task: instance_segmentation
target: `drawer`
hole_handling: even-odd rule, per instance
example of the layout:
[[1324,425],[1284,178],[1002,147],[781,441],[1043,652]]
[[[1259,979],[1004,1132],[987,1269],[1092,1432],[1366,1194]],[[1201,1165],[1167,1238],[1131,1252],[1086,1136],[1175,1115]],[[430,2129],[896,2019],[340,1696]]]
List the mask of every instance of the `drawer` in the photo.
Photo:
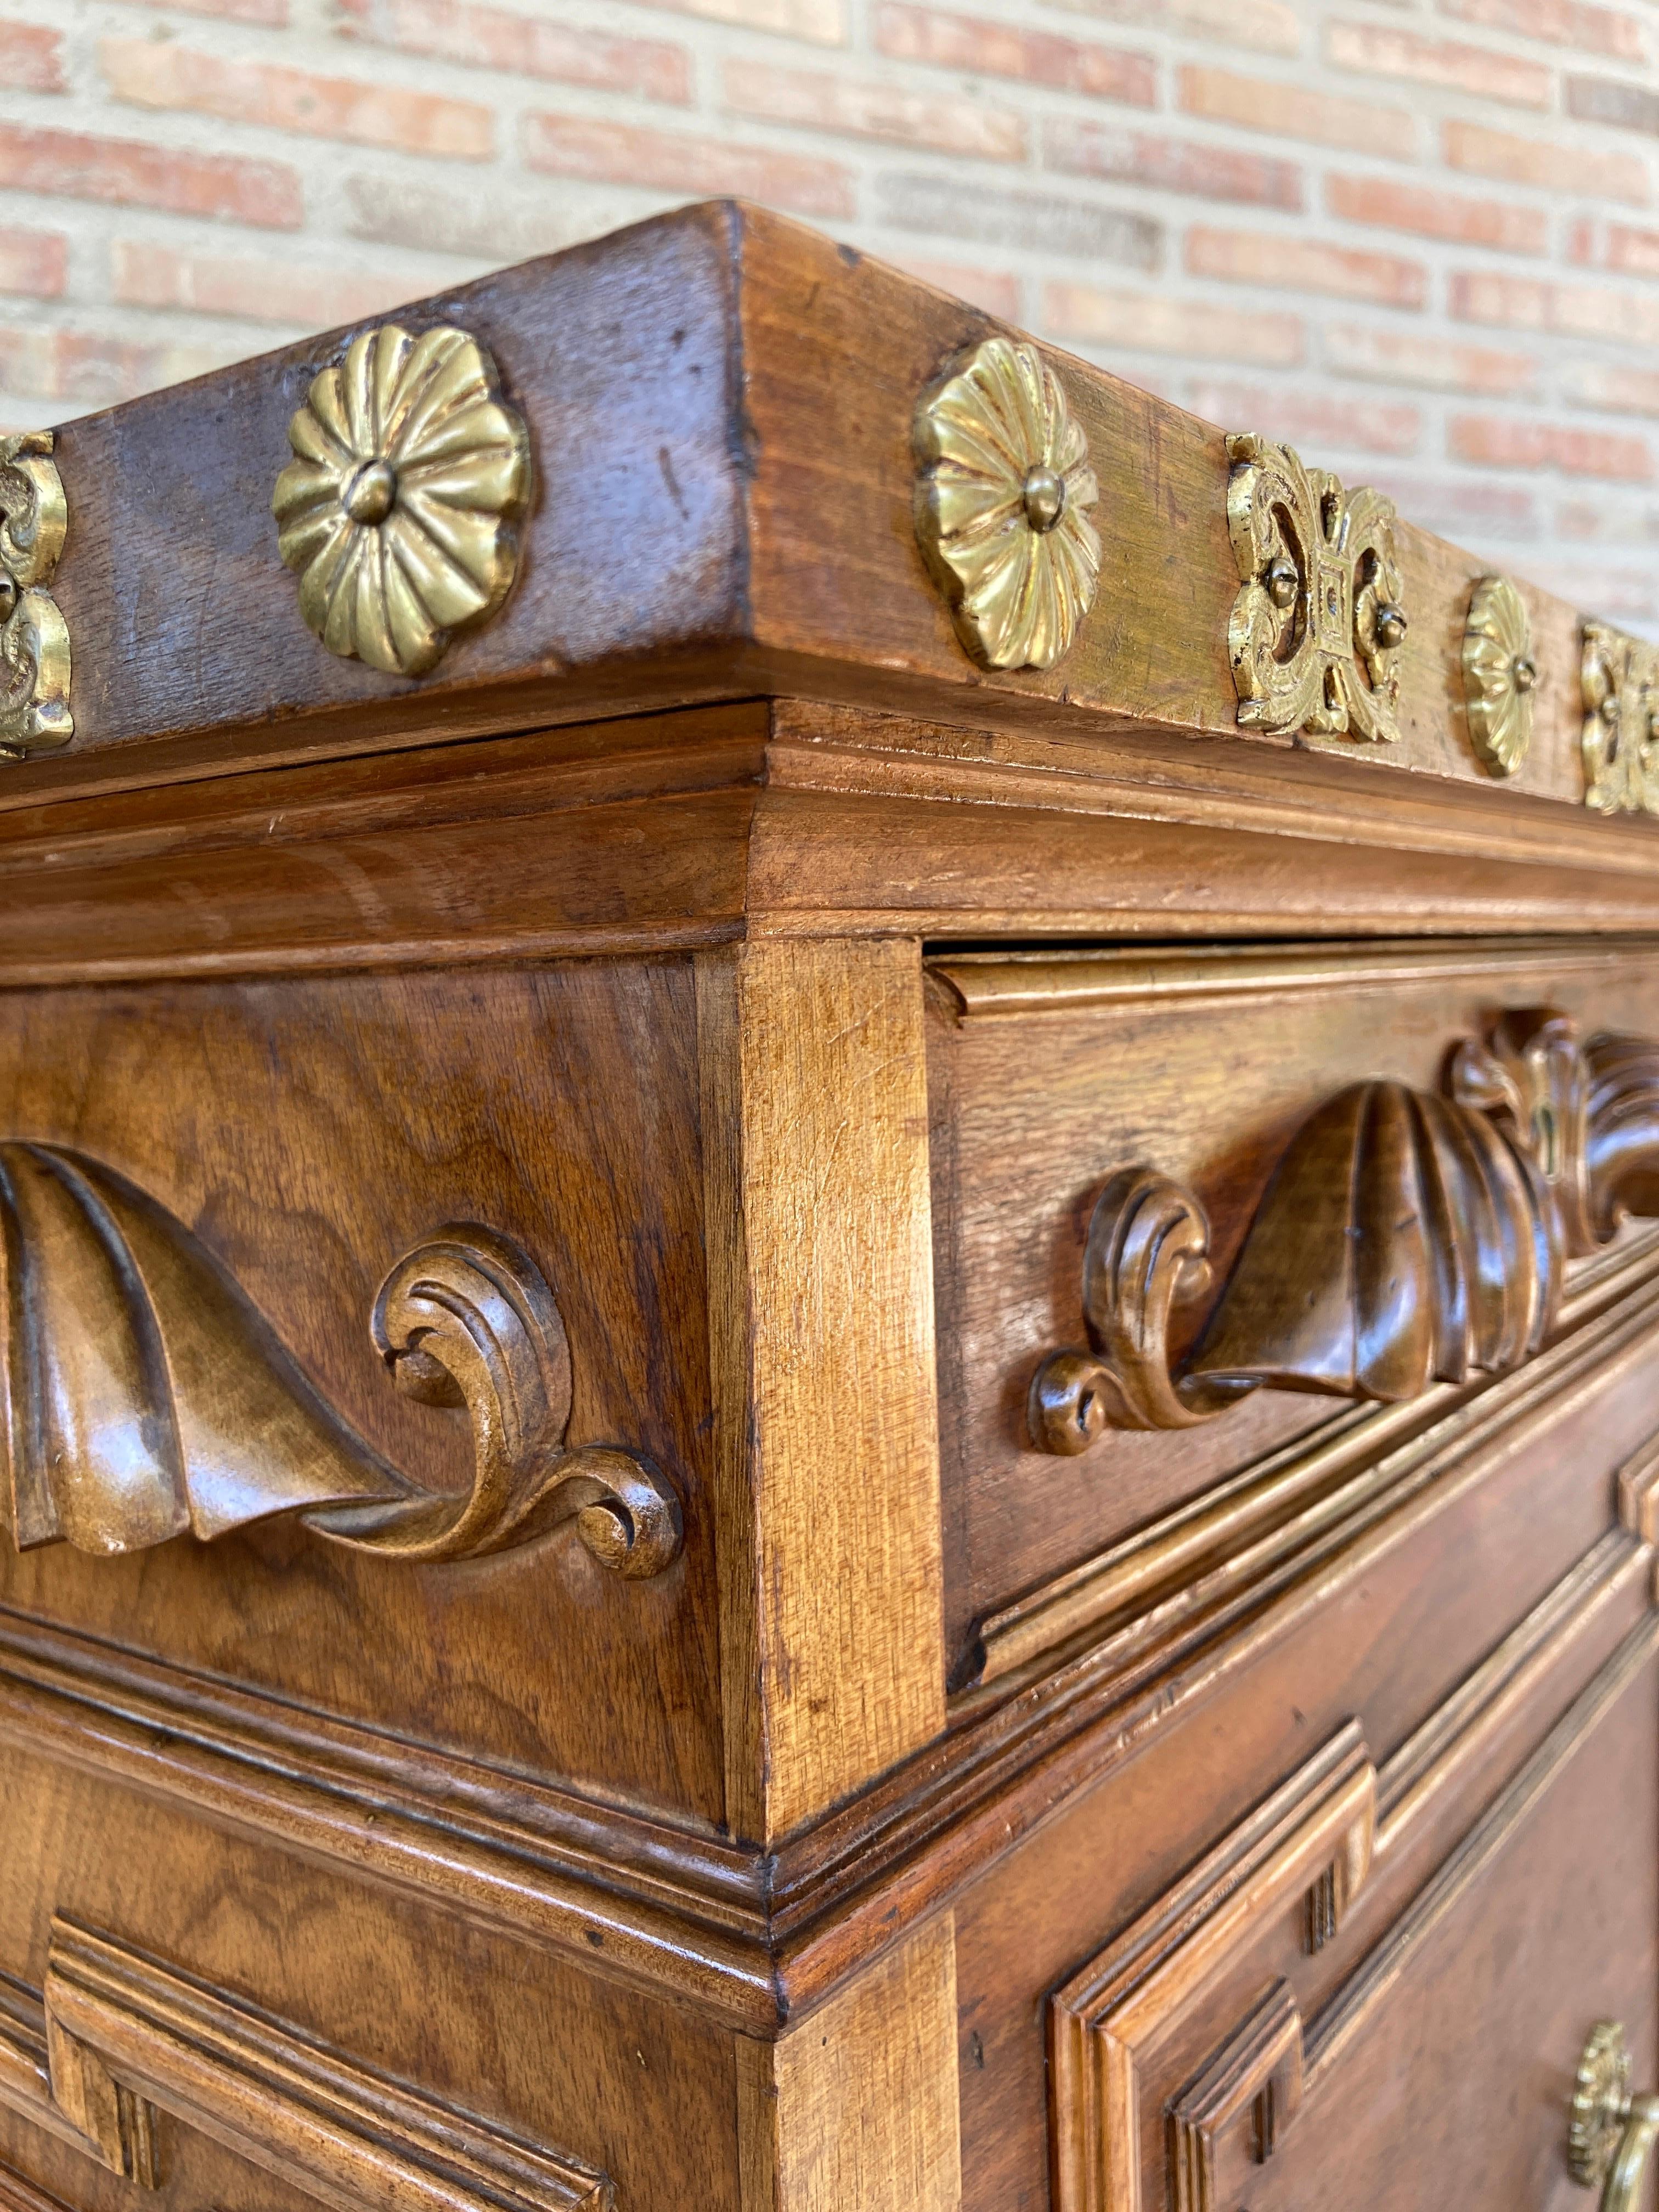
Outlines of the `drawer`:
[[1565,2154],[1575,2065],[1594,2022],[1624,2022],[1640,2087],[1653,2075],[1659,1907],[1651,1876],[1659,1840],[1659,1633],[1653,1536],[1659,1453],[1648,1447],[1624,1469],[1618,1515],[1559,1578],[1404,1726],[1386,1659],[1416,1585],[1415,1641],[1448,1647],[1463,1632],[1459,1596],[1486,1514],[1516,1509],[1501,1482],[1468,1493],[1470,1514],[1400,1547],[1271,1644],[1241,1634],[1226,1678],[1206,1703],[1124,1744],[1105,1779],[1076,1795],[957,1905],[964,2207],[1051,2206],[1054,2212],[1235,2212],[1334,2202],[1407,2208],[1445,2203],[1559,2208],[1590,2202],[1569,2180]]
[[[1605,1034],[1659,1036],[1659,948],[1641,943],[1469,943],[938,957],[933,963],[929,1053],[947,1640],[960,1692],[1042,1671],[1107,1630],[1163,1576],[1182,1582],[1200,1559],[1252,1549],[1292,1498],[1297,1510],[1427,1436],[1430,1457],[1464,1428],[1545,1389],[1521,1353],[1602,1312],[1631,1318],[1647,1295],[1646,1230],[1556,1236],[1556,1262],[1537,1265],[1526,1207],[1499,1220],[1485,1190],[1455,1189],[1418,1097],[1444,1097],[1459,1044],[1498,1045],[1499,1074],[1519,1066],[1545,1120],[1571,1107],[1542,1099],[1550,1082],[1518,1052],[1554,1009],[1582,1046]],[[1031,1387],[1058,1352],[1097,1353],[1101,1314],[1085,1315],[1085,1272],[1091,1223],[1135,1169],[1147,1170],[1120,1213],[1178,1288],[1172,1300],[1123,1262],[1113,1316],[1168,1402],[1127,1413],[1146,1426],[1109,1426],[1080,1453],[1043,1448]],[[1626,1364],[1601,1389],[1584,1384],[1573,1456],[1585,1482],[1604,1486],[1659,1407]],[[1273,1387],[1190,1392],[1203,1418],[1175,1403],[1167,1379],[1196,1357],[1231,1352],[1242,1373],[1259,1345],[1271,1345]],[[1208,1286],[1167,1256],[1207,1230]],[[1267,1309],[1293,1278],[1316,1316]],[[1463,1273],[1456,1297],[1435,1276],[1461,1236]],[[1354,1252],[1382,1254],[1383,1276],[1355,1288]],[[1359,1358],[1360,1340],[1389,1342],[1392,1370]],[[1455,1234],[1430,1217],[1455,1200],[1467,1216]],[[1485,1282],[1482,1323],[1467,1328],[1472,1284]],[[1488,1135],[1507,1109],[1469,1112]],[[1559,1352],[1553,1368],[1563,1389],[1574,1356]],[[1465,1090],[1492,1058],[1463,1061]],[[1463,1367],[1440,1352],[1455,1341],[1471,1352]],[[1407,1376],[1426,1334],[1430,1357]]]
[[[0,1099],[21,1481],[15,1517],[32,1548],[0,1544],[8,1651],[33,1664],[40,1621],[74,1632],[85,1665],[109,1667],[109,1644],[171,1662],[173,1690],[205,1723],[206,1680],[231,1678],[278,1734],[296,1705],[536,1775],[569,1778],[713,1824],[724,1809],[712,1540],[703,1481],[709,1402],[692,980],[689,958],[499,969],[15,992],[0,996]],[[672,1523],[651,1560],[607,1558],[603,1497],[646,1485]],[[369,1496],[407,1493],[392,1520],[314,1504],[362,1477]],[[101,1478],[54,1492],[40,1470],[55,1457]],[[154,1540],[189,1526],[213,1540]],[[246,1741],[245,1714],[215,1717]]]

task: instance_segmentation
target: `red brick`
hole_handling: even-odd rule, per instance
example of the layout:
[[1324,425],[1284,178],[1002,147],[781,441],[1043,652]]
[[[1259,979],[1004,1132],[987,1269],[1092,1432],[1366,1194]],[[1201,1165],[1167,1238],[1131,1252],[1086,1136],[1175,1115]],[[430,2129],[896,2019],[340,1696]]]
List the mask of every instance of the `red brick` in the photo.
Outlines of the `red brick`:
[[31,129],[0,123],[0,187],[126,205],[147,206],[172,213],[225,218],[264,228],[296,229],[304,219],[300,175],[288,165],[237,157],[191,154],[131,141],[56,130]]
[[1389,26],[1334,22],[1326,25],[1326,58],[1334,67],[1422,83],[1518,106],[1543,109],[1553,104],[1553,71],[1540,64],[1468,44],[1431,40]]
[[1659,416],[1659,372],[1583,362],[1570,365],[1565,382],[1565,395],[1573,404],[1617,413],[1632,413]]
[[27,230],[14,224],[0,228],[0,293],[42,299],[61,297],[67,289],[68,239],[62,234]]
[[271,27],[284,27],[289,21],[288,0],[126,0],[126,3],[160,9],[165,7],[169,14],[184,14]]
[[1649,276],[1659,276],[1659,231],[1635,228],[1614,222],[1605,225],[1598,242],[1590,225],[1577,224],[1571,245],[1571,258],[1582,262],[1592,262],[1615,272]]
[[884,173],[875,179],[878,219],[893,228],[962,240],[976,253],[992,248],[1071,257],[1093,264],[1113,264],[1152,272],[1163,266],[1164,226],[1146,215],[1104,204],[1033,191],[991,188],[987,183],[964,192],[958,179],[935,172]]
[[64,67],[62,33],[38,25],[8,22],[0,24],[0,81],[9,89],[49,94],[64,93],[69,89]]
[[1332,325],[1325,331],[1326,366],[1337,374],[1434,389],[1446,389],[1490,397],[1524,397],[1536,392],[1540,367],[1534,357],[1431,337],[1412,330],[1379,329],[1357,325]]
[[617,36],[555,23],[470,0],[335,0],[342,31],[349,35],[408,52],[520,76],[570,82],[666,103],[690,104],[693,91],[692,58],[684,47],[664,41]]
[[1042,327],[1054,335],[1104,350],[1171,354],[1189,358],[1286,368],[1300,362],[1305,349],[1304,325],[1297,315],[1225,308],[1211,302],[1176,301],[1163,294],[1133,294],[1053,282],[1043,288]]
[[8,392],[85,405],[118,403],[224,365],[226,355],[216,349],[143,343],[105,334],[74,331],[9,329],[0,355],[0,383]]
[[1187,234],[1185,254],[1188,273],[1232,282],[1316,291],[1407,307],[1422,307],[1427,295],[1427,276],[1421,264],[1398,257],[1348,251],[1300,237],[1193,227]]
[[1255,204],[1300,213],[1304,204],[1303,173],[1296,163],[1244,151],[1122,129],[1087,118],[1060,114],[1048,119],[1043,134],[1043,160],[1054,170],[1212,199]]
[[1659,298],[1648,292],[1627,292],[1611,287],[1577,286],[1519,279],[1487,272],[1455,272],[1449,283],[1449,312],[1459,319],[1650,347],[1659,344]]
[[1650,136],[1659,136],[1659,94],[1621,78],[1570,76],[1563,87],[1565,110],[1574,118],[1601,126],[1636,131]]
[[192,253],[147,241],[117,240],[112,247],[112,296],[118,304],[226,316],[257,321],[297,325],[309,331],[350,322],[404,303],[422,288],[416,283],[368,271],[320,270],[312,260],[293,263],[248,257]]
[[447,158],[487,161],[494,150],[493,121],[488,107],[387,84],[326,76],[268,64],[234,62],[167,42],[112,39],[100,45],[100,65],[115,98],[142,106],[203,112],[249,125]]
[[803,214],[847,219],[856,211],[852,173],[840,162],[586,118],[532,113],[523,120],[524,156],[530,168],[546,173],[635,185],[661,191],[702,194],[734,193]]
[[1581,0],[1438,0],[1442,13],[1469,22],[1540,40],[1638,63],[1647,58],[1647,44],[1643,26],[1630,15]]
[[1003,161],[1024,161],[1027,153],[1025,123],[1018,114],[962,96],[945,97],[871,80],[846,78],[826,71],[779,69],[768,62],[738,58],[727,62],[724,73],[724,101],[728,111],[768,121]]
[[1419,476],[1388,470],[1376,471],[1371,480],[1415,525],[1462,544],[1473,538],[1524,538],[1536,534],[1536,505],[1531,491],[1498,479],[1467,477],[1457,478]]
[[1178,72],[1178,105],[1189,113],[1283,137],[1336,146],[1346,150],[1410,160],[1417,152],[1419,131],[1411,113],[1370,100],[1352,100],[1323,94],[1311,98],[1304,84],[1243,76],[1210,66],[1183,65]]
[[1407,185],[1387,178],[1332,175],[1327,179],[1326,198],[1330,213],[1350,222],[1410,232],[1419,235],[1517,252],[1544,253],[1549,244],[1549,219],[1544,211],[1505,200],[1473,199],[1433,187]]
[[988,270],[972,266],[899,256],[893,258],[893,264],[915,277],[953,297],[964,300],[1006,322],[1019,323],[1022,313],[1022,289],[1019,276],[1009,272]]
[[1130,27],[1147,28],[1178,37],[1240,46],[1287,56],[1297,54],[1301,46],[1301,21],[1297,8],[1285,0],[1049,0],[1049,4]]
[[1649,199],[1648,170],[1639,156],[1518,137],[1455,118],[1446,122],[1443,133],[1444,158],[1451,167],[1505,181],[1527,185],[1577,198],[1596,197],[1642,204]]
[[1486,466],[1553,469],[1565,472],[1623,481],[1648,481],[1653,474],[1652,456],[1645,437],[1595,431],[1551,422],[1503,416],[1461,416],[1453,417],[1448,427],[1448,450],[1453,458]]
[[848,0],[646,0],[646,4],[744,28],[781,34],[825,45],[845,45],[848,35]]
[[1192,411],[1226,429],[1245,426],[1296,446],[1407,455],[1416,451],[1421,431],[1421,410],[1407,404],[1372,401],[1357,404],[1351,394],[1283,390],[1273,386],[1251,386],[1231,380],[1199,380],[1189,386],[1187,398]]
[[954,15],[908,3],[908,0],[883,0],[873,18],[876,50],[895,59],[929,64],[972,74],[988,74],[1022,80],[1061,90],[1149,108],[1157,104],[1157,67],[1148,56],[975,17]]

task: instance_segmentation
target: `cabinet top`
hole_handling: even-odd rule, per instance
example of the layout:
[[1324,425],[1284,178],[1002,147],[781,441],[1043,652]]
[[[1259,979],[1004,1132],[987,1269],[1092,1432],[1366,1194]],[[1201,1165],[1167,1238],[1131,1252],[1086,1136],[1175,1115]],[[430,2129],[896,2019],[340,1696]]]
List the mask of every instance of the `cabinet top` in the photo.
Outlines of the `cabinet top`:
[[811,231],[739,204],[690,209],[20,441],[0,474],[12,750],[27,756],[0,773],[0,808],[27,797],[763,694],[801,696],[963,725],[1342,752],[1376,766],[1611,811],[1643,803],[1650,654],[1527,584],[1487,583],[1485,567],[1236,424],[1219,429]]

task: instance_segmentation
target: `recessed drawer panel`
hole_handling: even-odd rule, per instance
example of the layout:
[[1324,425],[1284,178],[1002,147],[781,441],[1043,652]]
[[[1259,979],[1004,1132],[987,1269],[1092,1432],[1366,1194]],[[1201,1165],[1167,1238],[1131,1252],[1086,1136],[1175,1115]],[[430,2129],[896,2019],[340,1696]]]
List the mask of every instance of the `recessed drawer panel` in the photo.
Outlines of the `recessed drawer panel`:
[[[959,1688],[1040,1663],[1112,1621],[1111,1589],[1122,1548],[1154,1535],[1171,1573],[1249,1539],[1248,1511],[1224,1528],[1205,1508],[1244,1497],[1262,1471],[1306,1462],[1299,1501],[1425,1433],[1556,1385],[1566,1392],[1595,1350],[1561,1351],[1563,1337],[1598,1314],[1630,1317],[1646,1292],[1648,1231],[1616,1218],[1659,1209],[1659,1058],[1639,1042],[1659,1037],[1659,948],[1634,944],[1474,943],[939,957],[930,1046],[948,1632]],[[1575,1474],[1600,1490],[1659,1413],[1659,1389],[1589,1388],[1574,1431]]]

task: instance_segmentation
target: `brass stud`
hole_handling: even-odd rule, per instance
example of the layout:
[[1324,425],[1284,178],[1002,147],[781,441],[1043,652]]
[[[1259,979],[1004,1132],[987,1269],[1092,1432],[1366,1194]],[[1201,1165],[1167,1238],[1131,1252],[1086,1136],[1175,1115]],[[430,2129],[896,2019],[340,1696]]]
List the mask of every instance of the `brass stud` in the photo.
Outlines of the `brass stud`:
[[1299,573],[1293,560],[1282,553],[1269,562],[1263,576],[1270,599],[1274,606],[1286,611],[1294,605],[1298,596],[1300,581]]
[[1402,606],[1391,602],[1384,602],[1377,607],[1375,622],[1375,633],[1378,645],[1388,650],[1396,649],[1403,643],[1408,627],[1407,617]]
[[1513,660],[1511,672],[1514,688],[1520,694],[1528,694],[1535,689],[1538,677],[1536,664],[1531,658],[1522,654]]

